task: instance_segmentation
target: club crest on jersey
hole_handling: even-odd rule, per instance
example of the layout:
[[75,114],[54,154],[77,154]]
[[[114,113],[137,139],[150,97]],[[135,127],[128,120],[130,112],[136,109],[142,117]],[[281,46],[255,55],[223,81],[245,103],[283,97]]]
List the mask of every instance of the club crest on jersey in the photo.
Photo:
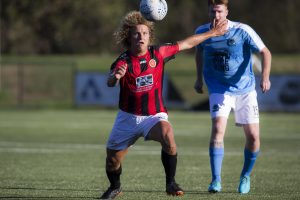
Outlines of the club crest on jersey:
[[156,67],[157,64],[155,59],[151,59],[149,62],[149,66],[153,68]]
[[233,39],[228,39],[227,41],[227,45],[230,46],[232,46],[236,44],[236,41]]

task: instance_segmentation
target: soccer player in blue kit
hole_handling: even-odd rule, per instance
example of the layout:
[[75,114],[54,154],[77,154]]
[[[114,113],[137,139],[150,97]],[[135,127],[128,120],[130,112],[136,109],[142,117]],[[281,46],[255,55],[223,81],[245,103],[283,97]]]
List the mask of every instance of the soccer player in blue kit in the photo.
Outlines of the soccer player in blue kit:
[[249,26],[245,24],[228,20],[227,19],[228,11],[228,0],[208,0],[208,5],[209,15],[211,22],[207,24],[200,26],[196,29],[196,33],[199,34],[208,31],[215,25],[227,20],[227,34],[221,36],[208,39],[197,46],[196,51],[197,79],[195,83],[195,90],[199,93],[203,93],[202,86],[203,88],[202,74],[209,92],[210,110],[212,121],[212,127],[209,150],[210,161],[212,176],[212,180],[207,190],[213,193],[221,191],[221,172],[222,162],[224,155],[224,138],[227,122],[231,109],[234,109],[236,125],[242,126],[244,130],[246,141],[244,151],[244,165],[240,177],[240,182],[238,188],[238,193],[245,194],[250,191],[250,175],[260,150],[259,125],[259,115],[257,99],[257,94],[255,88],[255,78],[251,61],[251,54],[257,52],[261,54],[262,60],[262,68],[260,86],[263,92],[267,92],[270,88],[271,84],[269,78],[271,66],[271,53],[254,30]]

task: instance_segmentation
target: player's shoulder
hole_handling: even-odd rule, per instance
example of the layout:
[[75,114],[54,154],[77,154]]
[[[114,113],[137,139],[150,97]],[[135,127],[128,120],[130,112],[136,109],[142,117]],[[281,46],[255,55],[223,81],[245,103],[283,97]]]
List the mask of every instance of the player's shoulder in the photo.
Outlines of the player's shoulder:
[[210,23],[206,23],[208,24],[204,24],[197,27],[195,31],[195,34],[200,34],[206,32],[210,29]]
[[245,32],[251,36],[256,35],[256,33],[254,29],[249,25],[244,23],[232,21],[229,21],[229,27],[233,29],[239,29]]
[[117,59],[115,60],[125,60],[129,58],[130,58],[129,51],[124,51],[126,52],[121,53]]
[[129,60],[130,59],[130,55],[129,51],[126,51],[122,53],[118,56],[120,57],[117,57],[116,61],[115,59],[115,63],[121,62],[124,61],[124,62]]
[[178,47],[178,43],[176,42],[173,42],[169,43],[164,43],[162,44],[149,46],[148,51],[149,49],[150,54],[156,53],[161,54],[166,51],[178,50],[176,49],[180,48]]
[[150,48],[147,49],[152,50],[157,50],[163,47],[168,47],[173,46],[178,44],[175,42],[171,42],[169,43],[164,43],[156,45],[152,45],[148,47]]
[[122,64],[127,63],[130,58],[129,52],[127,51],[126,51],[122,53],[117,58],[113,63],[112,62],[111,69],[116,67],[117,66]]

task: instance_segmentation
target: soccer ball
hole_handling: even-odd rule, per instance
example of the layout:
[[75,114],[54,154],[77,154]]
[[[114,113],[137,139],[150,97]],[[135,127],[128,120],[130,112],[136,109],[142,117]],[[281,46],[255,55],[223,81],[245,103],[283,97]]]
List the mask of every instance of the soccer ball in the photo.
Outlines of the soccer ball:
[[167,4],[165,0],[141,0],[140,3],[140,11],[144,18],[145,18],[150,21],[159,21],[163,19],[166,15],[168,10],[168,8]]

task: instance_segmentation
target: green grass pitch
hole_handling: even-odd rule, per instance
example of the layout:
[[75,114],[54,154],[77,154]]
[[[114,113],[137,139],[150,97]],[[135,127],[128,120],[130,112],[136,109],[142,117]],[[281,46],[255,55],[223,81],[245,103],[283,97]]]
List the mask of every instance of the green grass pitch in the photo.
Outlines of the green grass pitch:
[[[234,120],[232,115],[229,120],[225,138],[225,158],[223,162],[222,177],[223,192],[219,194],[209,194],[206,189],[210,181],[210,172],[208,152],[208,143],[210,131],[210,118],[208,112],[191,112],[169,111],[169,118],[174,127],[178,150],[178,162],[176,179],[186,192],[184,197],[169,197],[165,195],[164,174],[160,158],[160,147],[158,143],[152,142],[144,142],[142,138],[132,147],[123,164],[122,184],[124,193],[119,199],[153,199],[157,200],[168,199],[220,199],[224,200],[241,199],[262,199],[283,200],[300,199],[300,115],[296,113],[261,113],[261,153],[253,170],[251,192],[247,195],[240,195],[236,191],[243,162],[244,137],[242,129],[234,126]],[[0,110],[0,199],[98,199],[100,195],[108,186],[104,168],[105,156],[105,143],[115,118],[117,110],[58,110],[54,111],[44,110],[33,111],[27,110]]]

